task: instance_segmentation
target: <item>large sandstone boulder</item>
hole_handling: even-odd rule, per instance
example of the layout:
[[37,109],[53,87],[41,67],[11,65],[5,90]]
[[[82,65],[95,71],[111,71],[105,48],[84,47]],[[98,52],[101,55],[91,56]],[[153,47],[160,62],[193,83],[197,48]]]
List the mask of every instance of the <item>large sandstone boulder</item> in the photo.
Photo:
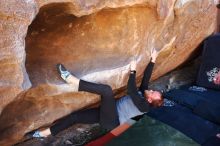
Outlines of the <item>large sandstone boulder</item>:
[[201,41],[215,30],[216,9],[213,0],[125,0],[121,1],[115,0],[94,0],[90,1],[78,0],[25,0],[21,1],[15,0],[0,0],[0,44],[1,48],[0,61],[0,67],[1,71],[0,80],[0,114],[0,145],[9,145],[15,143],[22,138],[25,133],[44,125],[50,124],[55,120],[71,112],[91,105],[98,102],[100,99],[97,95],[86,93],[76,93],[72,92],[72,87],[65,84],[59,77],[55,68],[56,63],[61,62],[73,73],[78,77],[86,80],[108,84],[116,91],[125,87],[127,82],[129,69],[129,63],[131,59],[136,58],[138,62],[137,71],[139,81],[145,67],[149,61],[150,49],[156,47],[160,53],[153,75],[152,79],[156,79],[177,67],[187,60]]

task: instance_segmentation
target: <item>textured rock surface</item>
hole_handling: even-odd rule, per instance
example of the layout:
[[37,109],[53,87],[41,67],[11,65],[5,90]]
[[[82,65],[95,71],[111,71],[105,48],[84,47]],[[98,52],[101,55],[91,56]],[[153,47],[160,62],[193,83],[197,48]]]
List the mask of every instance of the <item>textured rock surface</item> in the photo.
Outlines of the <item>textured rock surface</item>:
[[139,80],[144,68],[149,61],[149,52],[152,47],[160,48],[161,52],[156,65],[153,75],[153,80],[177,67],[185,61],[204,38],[213,32],[215,25],[216,11],[213,0],[135,0],[131,1],[105,0],[80,1],[74,0],[26,0],[22,1],[14,0],[0,0],[0,44],[1,48],[0,61],[0,67],[1,71],[0,80],[0,112],[2,111],[0,118],[0,145],[8,145],[15,142],[19,139],[27,132],[46,124],[49,124],[55,120],[75,110],[91,105],[99,100],[98,96],[85,93],[75,93],[71,92],[71,88],[63,83],[58,76],[54,67],[57,62],[63,62],[71,72],[84,79],[109,84],[114,89],[118,89],[125,86],[127,81],[127,75],[129,68],[129,61],[135,56],[138,61],[138,67],[137,69]]

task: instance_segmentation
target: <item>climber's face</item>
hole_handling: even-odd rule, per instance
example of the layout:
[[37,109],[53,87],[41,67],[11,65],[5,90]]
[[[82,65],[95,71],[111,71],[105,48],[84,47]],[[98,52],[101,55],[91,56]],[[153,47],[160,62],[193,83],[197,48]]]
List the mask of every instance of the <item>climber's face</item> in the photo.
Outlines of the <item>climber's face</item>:
[[153,106],[156,107],[161,106],[163,102],[163,98],[160,92],[158,91],[149,90],[145,90],[145,97],[148,102]]

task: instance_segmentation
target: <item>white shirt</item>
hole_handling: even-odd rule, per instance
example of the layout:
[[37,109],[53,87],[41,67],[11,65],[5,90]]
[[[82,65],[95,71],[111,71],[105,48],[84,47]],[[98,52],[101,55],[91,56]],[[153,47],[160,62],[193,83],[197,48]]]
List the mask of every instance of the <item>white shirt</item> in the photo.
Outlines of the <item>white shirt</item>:
[[[136,116],[144,114],[146,112],[142,112],[136,107],[131,98],[129,95],[128,95],[121,97],[118,101],[117,99],[116,105],[119,117],[120,124],[122,124],[126,122],[128,120]],[[165,97],[164,102],[162,106],[171,107],[173,107],[175,104],[175,102],[167,99]],[[139,94],[141,95],[140,91]]]
[[123,97],[121,97],[118,101],[117,99],[116,105],[119,117],[120,124],[122,124],[133,117],[144,114],[143,112],[139,111],[139,110],[134,104],[130,96],[128,95]]

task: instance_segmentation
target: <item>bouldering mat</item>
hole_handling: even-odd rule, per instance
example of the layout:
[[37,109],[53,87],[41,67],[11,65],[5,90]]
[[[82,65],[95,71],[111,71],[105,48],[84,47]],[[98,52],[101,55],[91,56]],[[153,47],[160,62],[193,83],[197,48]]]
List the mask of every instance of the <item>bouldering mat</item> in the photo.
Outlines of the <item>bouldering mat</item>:
[[177,130],[165,124],[146,115],[145,116],[130,128],[124,133],[116,138],[115,138],[106,145],[109,146],[157,146],[196,146],[200,145],[198,144],[190,138],[185,135]]

